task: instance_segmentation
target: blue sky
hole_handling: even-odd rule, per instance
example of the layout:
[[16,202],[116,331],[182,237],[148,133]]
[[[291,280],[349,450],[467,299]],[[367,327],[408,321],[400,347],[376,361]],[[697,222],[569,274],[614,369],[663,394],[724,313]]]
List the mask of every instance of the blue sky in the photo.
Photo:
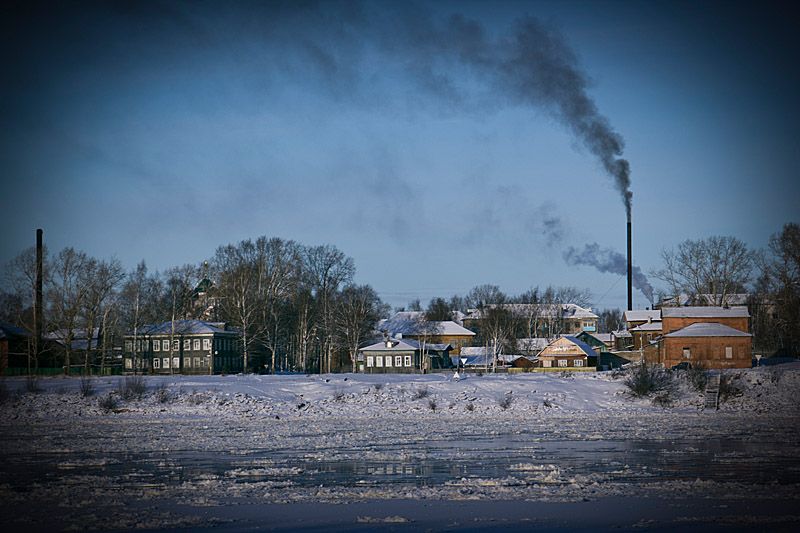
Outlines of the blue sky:
[[[512,295],[534,286],[567,285],[590,288],[597,308],[626,307],[626,282],[619,275],[565,262],[564,251],[597,243],[599,249],[625,253],[625,210],[619,191],[598,160],[547,99],[514,85],[523,75],[496,65],[530,22],[565,46],[555,48],[587,83],[583,90],[613,134],[625,139],[622,157],[630,162],[634,262],[645,274],[660,266],[659,251],[687,239],[730,234],[759,249],[787,222],[800,220],[800,161],[796,19],[782,3],[691,2],[458,2],[285,2],[222,3],[192,2],[29,4],[10,9],[3,15],[0,174],[2,178],[0,264],[34,243],[38,227],[52,252],[69,245],[100,258],[116,256],[130,269],[143,258],[154,271],[210,258],[218,246],[263,234],[310,244],[334,244],[356,261],[356,282],[370,284],[394,307],[412,300],[465,293],[476,284],[493,283]],[[634,291],[634,308],[650,305],[640,291]]]

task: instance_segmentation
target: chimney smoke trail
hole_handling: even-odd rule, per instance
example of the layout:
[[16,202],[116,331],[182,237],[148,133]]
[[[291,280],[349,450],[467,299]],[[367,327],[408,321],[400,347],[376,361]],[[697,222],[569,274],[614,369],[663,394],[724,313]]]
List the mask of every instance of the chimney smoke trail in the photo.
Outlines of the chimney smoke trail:
[[[571,265],[584,265],[594,267],[600,272],[617,274],[623,276],[627,274],[627,261],[625,256],[611,249],[601,249],[599,244],[595,243],[585,245],[582,251],[570,246],[563,254],[564,260]],[[646,297],[651,304],[654,302],[654,290],[639,267],[632,267],[631,276],[632,285]]]

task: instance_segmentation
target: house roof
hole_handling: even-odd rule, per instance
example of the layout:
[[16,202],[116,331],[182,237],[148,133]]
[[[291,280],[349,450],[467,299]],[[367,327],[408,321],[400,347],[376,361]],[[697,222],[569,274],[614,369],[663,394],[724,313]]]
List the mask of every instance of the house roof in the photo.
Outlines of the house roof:
[[539,337],[533,338],[523,338],[517,339],[517,345],[518,349],[530,351],[539,350],[543,349],[549,342],[547,338]]
[[623,319],[627,322],[645,322],[649,320],[661,320],[661,310],[627,310],[623,315]]
[[664,335],[665,338],[688,337],[751,337],[751,334],[742,331],[716,322],[698,322]]
[[[549,344],[540,355],[541,356],[577,355],[576,354],[566,352],[562,353],[558,353],[558,347],[571,346],[577,348],[577,351],[587,356],[597,356],[597,354],[593,348],[586,343],[574,336],[563,336]],[[553,353],[546,353],[549,351]]]
[[[234,333],[234,331],[224,329],[225,324],[220,322],[209,322],[198,320],[176,320],[174,332],[177,334],[204,334],[227,333]],[[138,333],[142,335],[163,335],[173,333],[172,325],[172,321],[167,321],[159,324],[151,325],[146,325],[138,330]],[[126,334],[133,335],[133,329]]]
[[635,327],[630,330],[632,332],[661,331],[662,329],[662,321],[657,321],[649,323],[646,322]]
[[[71,349],[80,350],[86,350],[89,344],[88,331],[86,328],[77,328],[72,331],[72,341],[70,344]],[[66,345],[68,333],[66,329],[60,329],[43,335],[44,339],[54,341],[62,345]],[[100,328],[93,328],[91,340],[91,349],[96,349],[98,346],[98,340]]]
[[[487,350],[483,345],[476,347],[465,347],[461,349],[461,355],[453,354],[450,355],[452,363],[456,366],[462,365],[460,359],[463,358],[467,360],[464,366],[487,366],[493,364],[491,350]],[[519,355],[515,355],[497,354],[497,362],[510,363],[519,357]]]
[[425,349],[435,351],[445,351],[450,348],[450,344],[431,343],[403,338],[404,339],[391,338],[391,346],[387,346],[385,340],[359,349],[362,351],[385,351],[390,352],[407,351],[411,350],[413,351]]
[[[702,302],[708,304],[715,302],[722,295],[708,293],[693,295],[683,293],[676,297],[675,296],[663,300],[662,307],[667,306],[686,306],[693,302],[698,303]],[[725,300],[728,305],[745,305],[751,296],[749,293],[734,293],[725,295]]]
[[614,331],[613,330],[612,335],[617,338],[623,338],[632,337],[632,334],[627,330],[617,330],[619,331]]
[[386,331],[391,335],[420,335],[424,333],[428,335],[445,336],[451,335],[474,336],[475,333],[459,325],[453,321],[435,321],[403,320],[396,315],[390,319],[379,321],[376,327],[380,331]]
[[750,316],[746,306],[727,307],[705,306],[691,306],[689,307],[668,307],[662,308],[662,318],[747,318]]
[[28,338],[33,336],[33,334],[25,330],[4,322],[0,322],[0,339]]
[[[501,307],[508,310],[515,316],[529,316],[533,314],[541,317],[571,319],[598,319],[598,315],[594,314],[591,309],[587,309],[571,303],[558,303],[556,304],[501,304]],[[484,318],[484,310],[478,309],[470,309],[465,319],[480,319]],[[497,306],[491,305],[487,308],[493,308]]]

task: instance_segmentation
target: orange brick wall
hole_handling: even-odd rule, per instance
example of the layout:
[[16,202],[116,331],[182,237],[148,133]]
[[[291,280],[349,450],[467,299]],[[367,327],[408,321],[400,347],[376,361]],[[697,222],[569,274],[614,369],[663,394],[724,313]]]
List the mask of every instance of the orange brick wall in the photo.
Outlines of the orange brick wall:
[[[685,337],[681,338],[665,338],[663,346],[663,364],[669,368],[683,361],[688,361],[694,365],[699,363],[710,369],[737,368],[751,368],[752,362],[751,337]],[[682,352],[685,347],[690,349],[691,359],[685,359]],[[733,348],[732,359],[726,359],[726,347]]]

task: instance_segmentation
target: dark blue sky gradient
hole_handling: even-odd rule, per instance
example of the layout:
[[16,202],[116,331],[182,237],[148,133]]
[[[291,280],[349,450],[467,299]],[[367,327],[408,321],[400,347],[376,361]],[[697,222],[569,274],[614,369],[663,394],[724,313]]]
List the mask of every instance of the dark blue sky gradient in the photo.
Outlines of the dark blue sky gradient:
[[[0,87],[0,174],[2,180],[0,264],[33,244],[39,226],[52,252],[71,245],[97,257],[118,257],[129,269],[143,258],[154,271],[209,258],[219,245],[263,234],[311,244],[334,244],[356,260],[358,283],[371,283],[391,305],[466,292],[474,285],[492,282],[511,294],[550,284],[590,287],[600,307],[625,307],[625,286],[619,276],[564,262],[563,251],[591,244],[625,253],[625,213],[620,194],[594,154],[541,95],[511,85],[523,77],[520,71],[500,72],[521,24],[535,20],[572,52],[598,113],[625,143],[623,156],[631,165],[635,262],[645,273],[660,266],[658,251],[687,239],[732,234],[758,249],[787,222],[800,220],[797,19],[788,3],[758,2],[457,2],[322,2],[119,2],[21,3],[5,8],[0,20],[4,80]],[[650,304],[639,292],[633,301],[638,309]]]

